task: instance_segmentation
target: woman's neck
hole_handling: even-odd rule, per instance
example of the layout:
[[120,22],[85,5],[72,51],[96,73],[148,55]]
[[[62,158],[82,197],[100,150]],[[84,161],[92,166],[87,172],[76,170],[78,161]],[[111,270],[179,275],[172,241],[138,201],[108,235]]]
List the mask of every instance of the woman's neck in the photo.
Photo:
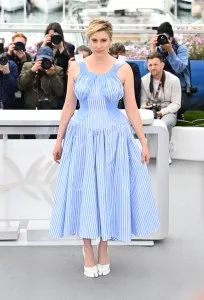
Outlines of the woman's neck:
[[100,63],[107,63],[107,61],[112,59],[112,58],[107,52],[107,54],[99,56],[100,55],[96,55],[92,54],[90,57],[91,60],[92,58],[92,61]]

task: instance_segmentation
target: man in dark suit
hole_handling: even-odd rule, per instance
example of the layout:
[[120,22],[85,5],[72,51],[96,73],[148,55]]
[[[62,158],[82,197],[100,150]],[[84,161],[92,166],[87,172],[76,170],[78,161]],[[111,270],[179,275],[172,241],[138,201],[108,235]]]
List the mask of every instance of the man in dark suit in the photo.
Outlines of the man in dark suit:
[[[134,86],[135,96],[138,108],[140,107],[140,103],[141,85],[141,76],[140,72],[139,67],[135,62],[126,61],[130,66],[133,72],[134,80]],[[125,61],[126,59],[125,55],[126,53],[125,47],[123,44],[119,43],[114,43],[110,49],[110,54],[115,57],[121,60],[122,56]],[[118,106],[121,110],[122,109],[124,108],[124,104],[123,99],[121,99]]]

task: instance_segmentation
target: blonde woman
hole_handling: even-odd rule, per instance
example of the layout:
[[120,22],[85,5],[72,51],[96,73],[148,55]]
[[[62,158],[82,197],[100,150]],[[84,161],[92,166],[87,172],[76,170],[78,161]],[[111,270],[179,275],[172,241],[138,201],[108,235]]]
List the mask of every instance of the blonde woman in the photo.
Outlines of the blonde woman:
[[[159,224],[157,211],[151,188],[146,164],[150,158],[139,114],[134,95],[134,87],[132,71],[129,65],[116,59],[108,54],[112,39],[112,26],[110,22],[96,19],[89,24],[87,31],[87,36],[92,54],[80,62],[74,62],[70,65],[66,100],[61,117],[57,139],[53,152],[54,160],[60,162],[55,195],[51,220],[50,234],[56,238],[72,235],[76,235],[83,238],[84,245],[83,249],[84,257],[84,274],[89,277],[98,277],[98,275],[107,275],[110,271],[110,263],[108,255],[108,240],[130,241],[132,234],[139,236],[146,236],[158,230]],[[124,96],[127,118],[117,109],[118,101]],[[98,253],[97,261],[95,261],[91,240],[99,238]],[[142,150],[140,150],[132,134],[130,122],[133,127],[141,143]],[[76,100],[79,99],[80,105],[79,111],[75,113]]]

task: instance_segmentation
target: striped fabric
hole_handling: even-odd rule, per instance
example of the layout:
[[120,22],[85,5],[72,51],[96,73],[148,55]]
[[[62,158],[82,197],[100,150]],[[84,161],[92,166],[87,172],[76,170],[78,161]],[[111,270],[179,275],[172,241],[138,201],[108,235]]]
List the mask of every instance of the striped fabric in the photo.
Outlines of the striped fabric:
[[67,127],[63,147],[63,152],[57,175],[57,181],[50,226],[50,235],[56,238],[72,235],[76,235],[82,238],[94,239],[100,237],[104,240],[111,240],[130,241],[133,234],[139,236],[146,236],[159,229],[158,213],[152,192],[146,164],[141,164],[141,152],[132,134],[128,119],[117,109],[118,102],[123,96],[123,86],[117,76],[117,69],[124,63],[117,61],[109,72],[102,74],[96,74],[88,71],[84,62],[80,62],[80,73],[75,82],[74,91],[80,102],[80,110],[75,113]]

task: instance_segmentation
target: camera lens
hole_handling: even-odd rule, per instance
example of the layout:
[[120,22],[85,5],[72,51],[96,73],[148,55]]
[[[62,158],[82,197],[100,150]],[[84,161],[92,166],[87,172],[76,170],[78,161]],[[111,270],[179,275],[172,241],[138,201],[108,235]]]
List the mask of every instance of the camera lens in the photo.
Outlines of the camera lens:
[[52,62],[48,59],[47,58],[43,58],[42,60],[42,64],[41,65],[43,69],[47,70],[51,68],[52,64]]
[[51,38],[51,42],[55,45],[59,45],[62,41],[63,40],[61,35],[57,33],[54,33]]
[[0,56],[0,65],[4,66],[5,65],[9,62],[8,61],[7,57],[2,54]]
[[14,42],[15,48],[14,49],[18,51],[25,51],[25,44],[21,42],[16,42],[15,44]]
[[169,43],[168,38],[169,37],[165,34],[161,34],[159,35],[158,36],[157,41],[159,45],[164,45]]

